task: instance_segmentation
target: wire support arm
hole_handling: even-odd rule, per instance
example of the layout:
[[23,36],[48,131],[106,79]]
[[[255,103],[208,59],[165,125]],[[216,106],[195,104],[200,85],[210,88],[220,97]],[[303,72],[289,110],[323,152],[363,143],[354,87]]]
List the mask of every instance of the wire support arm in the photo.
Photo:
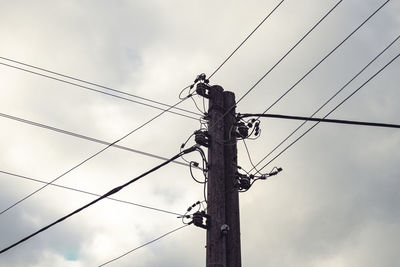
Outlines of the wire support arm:
[[321,118],[317,118],[298,116],[285,115],[277,114],[239,114],[238,117],[240,119],[248,117],[259,117],[276,118],[283,119],[296,120],[309,121],[322,122],[340,124],[354,125],[365,126],[380,127],[391,128],[395,128],[399,129],[400,125],[398,124],[392,124],[375,122],[355,121],[349,120],[331,119]]
[[191,147],[179,153],[168,160],[158,165],[138,176],[132,179],[124,184],[114,188],[109,191],[103,195],[94,200],[87,204],[79,208],[65,216],[48,225],[29,235],[17,242],[1,250],[0,253],[1,254],[22,243],[42,232],[67,219],[72,216],[93,205],[101,200],[109,197],[114,194],[115,194],[124,188],[133,183],[166,165],[180,157],[184,154],[187,154],[195,151],[196,147]]

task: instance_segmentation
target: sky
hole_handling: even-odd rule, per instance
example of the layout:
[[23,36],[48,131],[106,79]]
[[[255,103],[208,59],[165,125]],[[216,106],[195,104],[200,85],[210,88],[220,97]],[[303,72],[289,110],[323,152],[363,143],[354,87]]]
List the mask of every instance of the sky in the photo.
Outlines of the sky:
[[[49,182],[106,146],[6,118],[4,114],[47,125],[109,142],[115,141],[159,114],[160,110],[103,94],[17,69],[7,65],[56,76],[6,60],[11,59],[171,105],[179,102],[179,93],[201,73],[210,75],[280,1],[95,1],[46,1],[0,0],[0,114],[0,210],[4,210],[43,185],[8,173]],[[284,168],[280,174],[254,184],[249,191],[240,194],[242,266],[350,267],[399,266],[398,245],[400,238],[400,180],[399,161],[400,131],[395,129],[321,123],[263,169],[266,173],[276,167]],[[174,215],[106,199],[0,255],[0,266],[64,266],[69,267],[98,266],[183,225],[181,220]],[[400,34],[400,1],[391,0],[354,34],[271,108],[270,113],[309,116],[341,88]],[[212,78],[210,82],[236,94],[238,100],[285,55],[304,34],[339,1],[304,0],[284,2]],[[236,110],[241,113],[262,113],[386,1],[380,0],[349,0],[342,2],[238,104]],[[329,118],[399,124],[399,58],[364,86],[365,82],[400,52],[398,40],[315,116],[322,117],[358,88],[363,87],[329,116]],[[93,200],[93,196],[53,186],[49,186],[0,215],[0,245],[2,249]],[[115,194],[114,198],[183,214],[190,205],[203,198],[203,187],[192,180],[188,167],[172,163]],[[98,194],[102,194],[161,163],[159,159],[111,147],[59,179],[56,184]],[[190,225],[107,265],[148,267],[163,266],[205,266],[205,230]],[[117,144],[167,158],[179,153],[180,145],[200,126],[200,121],[173,114],[164,114]],[[257,163],[302,122],[262,118],[260,138],[246,141],[253,162]],[[259,165],[264,166],[313,124],[308,123]],[[243,141],[238,141],[238,164],[245,170],[252,169]],[[178,107],[198,112],[191,100],[186,100]],[[115,93],[119,96],[146,103],[150,102]],[[194,99],[202,108],[202,99],[195,95]],[[107,93],[104,88],[84,85]],[[189,155],[188,159],[199,160],[198,155]],[[61,78],[80,85],[84,83]]]

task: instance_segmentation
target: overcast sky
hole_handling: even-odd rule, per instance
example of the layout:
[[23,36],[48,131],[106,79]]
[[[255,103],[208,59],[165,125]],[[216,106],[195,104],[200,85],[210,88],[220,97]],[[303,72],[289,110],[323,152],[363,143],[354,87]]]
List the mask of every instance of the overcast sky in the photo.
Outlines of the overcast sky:
[[[400,239],[400,149],[400,130],[342,125],[320,124],[265,168],[282,167],[284,172],[265,181],[258,182],[247,192],[240,195],[242,260],[244,266],[351,267],[399,266],[398,247]],[[54,1],[0,0],[0,57],[12,59],[172,105],[179,101],[178,93],[201,73],[211,74],[280,1]],[[1,255],[0,266],[66,266],[70,267],[97,266],[182,225],[177,216],[109,200],[104,200]],[[0,64],[0,113],[10,115],[111,142],[115,141],[158,114],[159,110],[91,91],[5,66]],[[7,172],[49,182],[106,146],[12,120],[3,116],[0,124],[0,211],[39,188],[43,184],[5,174]],[[271,113],[309,116],[400,34],[400,0],[391,0],[358,31],[270,110]],[[210,83],[220,85],[236,94],[238,100],[338,1],[288,1],[284,2],[247,42],[212,78]],[[381,0],[345,0],[248,95],[236,106],[239,113],[261,113],[346,37],[385,1]],[[49,186],[0,216],[0,250],[94,199],[89,195]],[[202,186],[192,181],[188,167],[170,164],[114,195],[119,199],[180,213],[193,203],[203,198]],[[57,184],[101,194],[148,170],[163,161],[132,152],[110,148],[58,180]],[[396,60],[332,114],[331,118],[400,124],[399,113],[400,60]],[[165,266],[205,266],[205,231],[190,225],[109,265],[146,267]],[[198,121],[173,114],[164,114],[122,141],[120,145],[169,158],[179,152],[179,147],[200,125]],[[247,141],[252,160],[257,163],[302,122],[262,119],[261,138]],[[367,80],[400,52],[400,41],[397,41],[316,116],[322,117]],[[248,170],[251,166],[242,142],[238,142],[239,165]],[[264,161],[264,165],[313,124],[307,123],[304,128]],[[196,111],[193,101],[187,100],[178,107]],[[1,58],[0,63],[24,67]]]

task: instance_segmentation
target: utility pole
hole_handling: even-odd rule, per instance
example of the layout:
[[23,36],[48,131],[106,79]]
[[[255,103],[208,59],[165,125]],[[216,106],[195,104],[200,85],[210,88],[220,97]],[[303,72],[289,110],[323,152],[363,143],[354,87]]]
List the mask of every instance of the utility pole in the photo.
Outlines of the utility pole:
[[240,234],[239,202],[236,176],[237,170],[237,163],[236,130],[235,125],[236,121],[235,112],[235,95],[231,92],[224,92],[223,88],[217,85],[208,87],[208,94],[206,93],[204,84],[200,85],[203,91],[199,91],[201,95],[209,98],[209,108],[208,112],[209,124],[209,140],[208,157],[209,161],[208,172],[207,196],[208,200],[207,210],[208,218],[207,228],[206,267],[241,267]]
[[237,171],[237,139],[235,135],[236,131],[236,115],[235,106],[236,108],[235,96],[233,92],[225,91],[224,94],[224,114],[226,114],[224,121],[224,135],[225,139],[224,154],[225,180],[225,193],[226,197],[225,204],[226,224],[229,226],[229,230],[227,234],[226,246],[227,252],[227,267],[241,267],[241,255],[240,232],[239,196],[236,177]]
[[209,89],[209,108],[208,112],[209,120],[209,133],[210,139],[208,151],[209,167],[208,174],[207,195],[208,203],[207,212],[209,216],[207,234],[206,261],[206,267],[226,267],[226,235],[222,235],[221,227],[225,224],[225,186],[224,153],[224,122],[223,118],[224,110],[224,105],[223,88],[219,86],[211,86]]

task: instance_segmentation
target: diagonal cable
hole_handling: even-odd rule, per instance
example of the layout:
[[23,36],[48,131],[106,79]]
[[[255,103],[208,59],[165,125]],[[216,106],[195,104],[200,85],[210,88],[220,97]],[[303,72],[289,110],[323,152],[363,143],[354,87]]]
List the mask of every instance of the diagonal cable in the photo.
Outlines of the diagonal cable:
[[103,195],[94,200],[87,204],[64,216],[44,227],[29,235],[1,250],[0,249],[0,254],[1,254],[25,242],[40,233],[43,232],[59,223],[80,212],[102,200],[120,191],[124,188],[136,182],[144,177],[166,165],[185,154],[193,152],[197,148],[194,146],[183,151],[170,158],[169,160],[162,163],[156,166],[140,175],[121,185],[112,189]]
[[99,151],[93,154],[76,165],[64,172],[60,175],[55,178],[47,184],[39,188],[13,204],[0,212],[0,216],[6,212],[27,199],[45,188],[49,185],[76,169],[87,162],[108,149],[126,138],[147,125],[156,119],[161,116],[166,112],[173,107],[178,105],[191,96],[188,96],[169,108],[163,111],[157,115],[136,128],[125,135],[119,139],[108,145]]
[[98,266],[99,267],[105,266],[106,265],[110,263],[120,259],[135,251],[159,240],[175,232],[184,228],[189,225],[186,224],[168,232],[167,233],[160,236],[133,249],[121,255],[106,262]]
[[[373,63],[384,53],[400,38],[399,34],[395,39],[380,52],[371,60],[355,75],[345,84],[333,95],[322,105],[309,117],[312,118],[329,103],[340,93],[352,82],[358,77]],[[256,168],[258,166],[282,145],[291,137],[302,127],[308,122],[306,121],[303,122],[283,140],[271,151],[262,159],[255,165],[252,170]]]
[[264,114],[267,112],[274,106],[284,97],[292,90],[302,81],[312,72],[324,61],[331,55],[341,46],[355,33],[367,22],[378,12],[391,0],[388,0],[385,2],[366,19],[355,29],[342,41],[333,49],[326,55],[316,64],[305,74],[292,86],[283,94],[273,103],[262,113]]
[[[363,87],[373,79],[387,67],[397,59],[400,55],[400,53],[399,53],[389,62],[378,71],[366,81],[352,93],[341,102],[333,109],[322,118],[325,118],[335,111],[338,108],[351,97],[356,93]],[[268,166],[270,163],[276,159],[292,146],[297,142],[303,137],[320,123],[321,122],[316,122],[314,125],[296,139],[286,147],[272,159],[259,170],[261,170]]]
[[303,35],[304,36],[282,56],[265,74],[252,86],[248,90],[236,103],[236,104],[226,111],[220,119],[213,124],[215,125],[210,125],[209,128],[210,129],[212,128],[228,114],[230,113],[232,109],[248,95],[257,85],[285,59],[312,31],[314,31],[317,26],[340,4],[343,0],[340,0],[310,29],[307,33]]
[[284,1],[285,0],[281,0],[274,9],[270,12],[268,14],[256,27],[239,45],[224,61],[220,64],[214,72],[210,75],[208,79],[211,79],[222,67],[226,62],[230,60],[230,59],[243,45],[262,25],[278,8]]
[[337,6],[344,0],[340,0],[311,28],[292,48],[288,51],[287,51],[285,55],[278,60],[259,80],[236,102],[238,103],[244,99],[250,92],[254,90],[254,89],[270,72],[275,69],[275,67],[281,63],[300,43],[320,24]]
[[[143,208],[152,210],[169,214],[177,216],[182,216],[182,214],[177,213],[173,212],[163,209],[153,207],[128,201],[117,199],[118,198],[107,197],[106,199],[112,200],[121,203],[123,203]],[[93,196],[100,197],[101,195],[87,191],[71,187],[61,185],[52,183],[54,184],[49,184],[52,186],[76,192]],[[30,177],[25,176],[1,170],[0,169],[0,173],[19,178],[39,183],[46,184],[48,182],[37,179]]]

